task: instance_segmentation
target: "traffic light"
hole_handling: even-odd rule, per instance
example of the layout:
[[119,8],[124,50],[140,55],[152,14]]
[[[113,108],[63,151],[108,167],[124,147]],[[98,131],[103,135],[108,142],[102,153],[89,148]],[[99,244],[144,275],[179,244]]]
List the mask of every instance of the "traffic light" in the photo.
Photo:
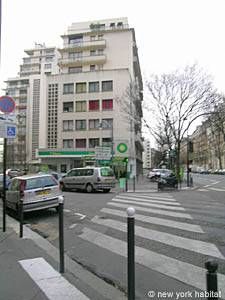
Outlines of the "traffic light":
[[127,157],[123,159],[123,162],[127,164],[128,162],[128,158]]

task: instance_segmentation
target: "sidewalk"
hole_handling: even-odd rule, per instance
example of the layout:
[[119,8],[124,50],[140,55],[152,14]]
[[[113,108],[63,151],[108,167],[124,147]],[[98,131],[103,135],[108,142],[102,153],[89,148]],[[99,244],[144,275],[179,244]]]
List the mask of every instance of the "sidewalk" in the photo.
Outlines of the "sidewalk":
[[125,295],[121,292],[85,269],[81,266],[65,255],[65,272],[63,276],[58,272],[59,268],[59,250],[41,236],[31,230],[25,225],[23,238],[19,238],[19,223],[6,214],[6,232],[2,232],[2,201],[0,207],[0,289],[1,299],[8,300],[90,300],[104,300],[108,299],[113,300],[117,299],[122,300],[126,299]]

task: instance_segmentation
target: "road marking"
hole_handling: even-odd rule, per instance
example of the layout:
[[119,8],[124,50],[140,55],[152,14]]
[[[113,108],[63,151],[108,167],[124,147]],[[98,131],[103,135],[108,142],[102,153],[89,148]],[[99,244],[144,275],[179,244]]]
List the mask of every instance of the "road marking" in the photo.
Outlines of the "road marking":
[[75,228],[78,224],[73,224],[69,226],[69,229],[71,229]]
[[113,198],[112,200],[116,202],[129,203],[131,202],[135,204],[144,205],[148,207],[163,208],[161,209],[173,210],[184,211],[186,210],[182,207],[173,207],[165,205],[156,204],[150,203],[143,203],[139,201],[128,200],[124,200],[119,198]]
[[158,203],[172,205],[176,206],[180,206],[180,203],[176,202],[171,202],[171,199],[167,199],[170,201],[160,200],[154,200],[141,197],[130,197],[130,195],[126,196],[122,196],[118,195],[112,199],[119,199],[117,198],[122,199],[133,200],[137,200],[145,202],[154,203]]
[[74,213],[74,215],[76,215],[80,217],[80,220],[82,220],[87,216],[80,213]]
[[30,259],[24,260],[20,260],[19,262],[23,268],[29,275],[32,279],[39,287],[45,294],[49,300],[69,300],[73,299],[80,300],[88,300],[89,298],[87,297],[74,286],[71,284],[50,265],[41,257],[39,258]]
[[[149,199],[163,200],[172,201],[176,202],[176,200],[171,197],[173,196],[163,197],[159,196],[161,195],[157,196],[150,196],[146,194],[140,194],[142,195],[138,194],[132,194],[132,196],[143,197]],[[125,196],[127,195],[127,193],[122,193],[124,194],[120,194],[118,195]]]
[[[186,231],[196,232],[200,233],[204,233],[204,232],[200,226],[183,222],[179,222],[166,219],[159,218],[146,216],[146,215],[135,214],[135,219],[143,222],[160,225],[168,227],[170,227],[183,230]],[[123,212],[119,210],[104,208],[100,211],[102,212],[114,215],[123,217],[127,217],[125,210],[124,212]],[[126,208],[128,207],[127,205]]]
[[127,209],[129,205],[130,206],[134,207],[137,210],[151,213],[156,214],[164,215],[173,217],[180,218],[193,219],[191,215],[186,213],[173,212],[164,210],[157,209],[151,208],[147,208],[131,204],[131,205],[122,204],[113,202],[108,202],[107,204],[111,206]]
[[[168,257],[164,255],[155,253],[155,252],[136,246],[135,249],[135,258],[136,262],[144,266],[180,281],[200,289],[206,290],[206,280],[205,278],[206,270],[188,263],[180,261],[176,259]],[[84,228],[82,233],[79,237],[87,241],[107,250],[124,257],[127,257],[127,243],[123,241],[117,239],[87,228]],[[222,297],[225,296],[225,287],[224,289],[225,276],[222,274],[218,274],[218,290],[222,292]]]
[[[210,256],[216,257],[221,259],[225,258],[214,244],[201,241],[182,237],[175,235],[167,233],[149,229],[139,226],[135,226],[135,235],[139,236],[146,239],[152,240],[168,245],[180,248]],[[127,223],[114,220],[110,219],[103,219],[96,216],[91,220],[94,223],[112,228],[120,231],[127,232]]]
[[208,189],[215,191],[220,191],[225,192],[225,189],[215,188],[211,187]]
[[210,184],[203,186],[205,189],[205,187],[209,187],[216,184],[220,183],[222,181],[218,181],[214,182]]

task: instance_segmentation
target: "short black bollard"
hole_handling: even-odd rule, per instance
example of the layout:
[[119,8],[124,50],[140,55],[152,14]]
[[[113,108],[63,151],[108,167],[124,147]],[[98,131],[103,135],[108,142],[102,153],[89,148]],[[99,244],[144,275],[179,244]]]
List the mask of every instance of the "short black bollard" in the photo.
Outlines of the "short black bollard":
[[127,193],[128,189],[128,179],[126,177],[125,184],[125,190]]
[[135,180],[136,180],[135,176],[133,176],[133,192],[135,192]]
[[63,196],[59,196],[58,200],[59,200],[58,212],[59,214],[59,251],[60,269],[60,273],[64,273],[64,224],[63,220],[64,206],[64,198]]
[[23,227],[24,217],[23,204],[23,200],[20,199],[19,202],[18,208],[19,208],[18,210],[19,214],[20,228],[20,232],[19,237],[22,238],[23,238]]
[[206,283],[208,296],[208,300],[218,300],[218,290],[217,279],[217,275],[218,263],[215,261],[207,261],[205,264],[206,270],[207,268],[206,279]]
[[128,214],[127,223],[127,228],[128,232],[127,233],[127,239],[128,245],[127,249],[128,259],[127,265],[128,264],[127,268],[128,292],[128,300],[134,300],[135,298],[135,231],[134,227],[135,223],[135,217],[134,219],[135,210],[132,206],[127,209],[127,216]]

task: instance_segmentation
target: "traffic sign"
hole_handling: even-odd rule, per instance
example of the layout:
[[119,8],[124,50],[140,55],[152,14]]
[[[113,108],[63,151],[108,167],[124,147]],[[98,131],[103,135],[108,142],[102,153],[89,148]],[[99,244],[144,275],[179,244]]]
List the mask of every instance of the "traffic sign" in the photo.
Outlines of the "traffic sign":
[[16,126],[11,125],[7,125],[6,127],[7,133],[7,138],[15,138],[16,136]]
[[4,122],[9,124],[13,123],[14,125],[16,122],[16,115],[11,113],[9,114],[0,114],[0,123]]
[[0,122],[0,138],[15,138],[16,136],[16,125],[12,124],[7,124],[4,122]]
[[96,160],[110,160],[112,155],[111,150],[111,148],[109,147],[95,147],[95,156]]
[[4,113],[10,113],[14,111],[15,107],[15,102],[13,98],[8,96],[1,96],[0,99],[0,111]]

